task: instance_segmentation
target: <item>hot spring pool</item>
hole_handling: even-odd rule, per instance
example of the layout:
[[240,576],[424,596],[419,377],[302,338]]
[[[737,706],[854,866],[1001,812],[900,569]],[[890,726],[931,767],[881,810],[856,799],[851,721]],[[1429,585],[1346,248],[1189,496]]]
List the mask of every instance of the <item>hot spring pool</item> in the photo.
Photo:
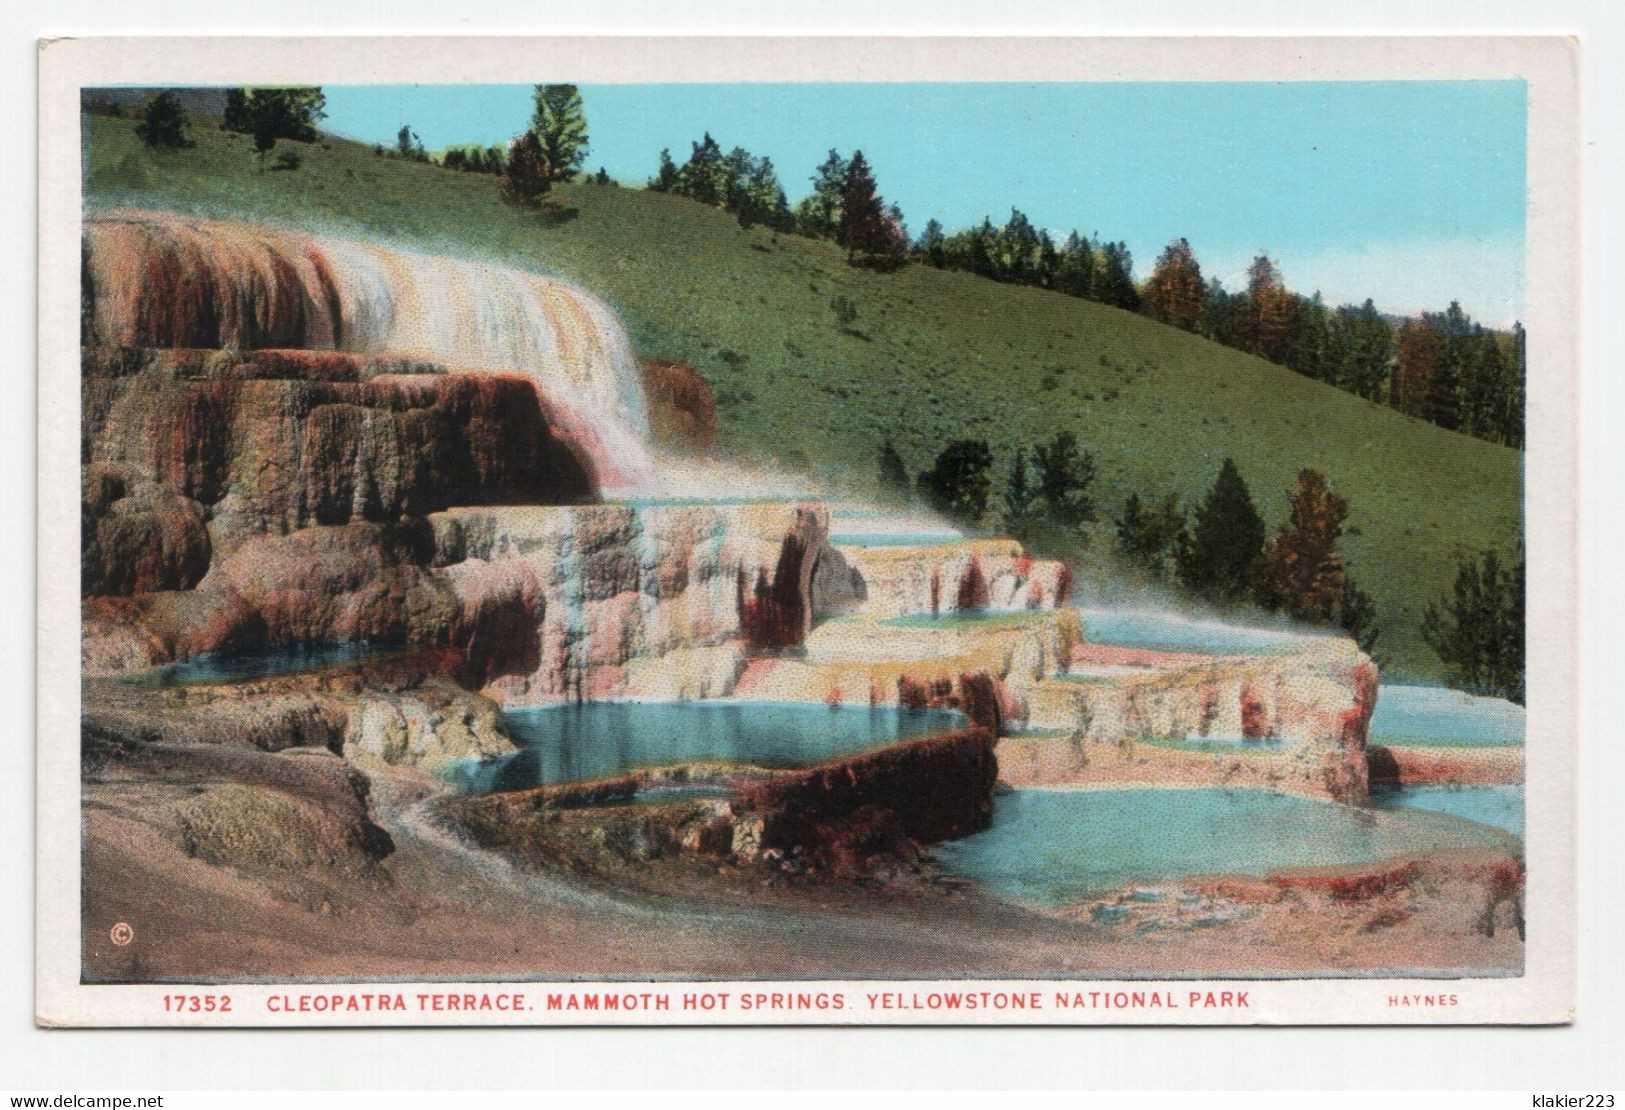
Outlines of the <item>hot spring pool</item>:
[[898,532],[841,531],[830,534],[829,543],[836,546],[867,547],[916,547],[939,546],[958,542],[965,538],[960,534],[951,532]]
[[208,654],[156,668],[131,677],[130,682],[143,685],[200,685],[246,681],[258,678],[315,671],[406,651],[406,644],[357,642],[333,644],[291,645],[250,651]]
[[1247,627],[1156,610],[1125,610],[1085,609],[1081,612],[1085,642],[1111,646],[1160,651],[1202,654],[1243,654],[1260,653],[1290,647],[1313,637],[1303,633]]
[[945,629],[978,627],[982,628],[1020,626],[1053,618],[1053,610],[1033,610],[1023,609],[946,610],[937,614],[923,613],[886,618],[880,622],[883,626],[906,628],[932,628]]
[[1414,785],[1373,789],[1372,804],[1379,808],[1394,810],[1418,810],[1449,815],[1507,831],[1521,837],[1524,831],[1524,791],[1521,785]]
[[476,792],[502,791],[612,776],[642,767],[704,761],[737,762],[772,768],[795,768],[901,740],[956,729],[965,723],[963,715],[954,710],[856,706],[831,707],[815,703],[697,701],[669,703],[599,702],[509,710],[504,719],[520,751],[494,760],[453,764],[445,774],[457,785]]
[[947,872],[973,880],[1014,901],[1042,907],[1054,907],[1136,883],[1152,883],[1203,874],[1262,875],[1280,868],[1371,862],[1401,854],[1470,846],[1507,847],[1515,842],[1499,830],[1438,814],[1411,810],[1371,810],[1269,792],[1215,788],[1176,789],[1130,788],[1106,790],[1019,789],[996,797],[993,828],[967,838],[937,845],[936,858]]
[[1525,708],[1501,699],[1475,696],[1452,689],[1384,684],[1379,689],[1378,702],[1370,725],[1370,743],[1385,746],[1499,747],[1520,746],[1524,741]]

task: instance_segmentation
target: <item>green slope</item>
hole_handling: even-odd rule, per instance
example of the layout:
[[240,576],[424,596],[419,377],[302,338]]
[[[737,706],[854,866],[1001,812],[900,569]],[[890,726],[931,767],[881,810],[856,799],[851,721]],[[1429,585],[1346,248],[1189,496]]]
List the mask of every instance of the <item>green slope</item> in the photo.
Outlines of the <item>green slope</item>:
[[[130,121],[94,118],[88,191],[92,205],[124,203],[295,222],[496,258],[577,280],[618,307],[640,352],[698,366],[717,391],[725,444],[740,453],[828,474],[843,467],[868,480],[881,442],[892,438],[913,471],[925,467],[945,440],[966,435],[991,441],[1001,473],[1014,449],[1071,428],[1099,459],[1102,500],[1115,513],[1127,491],[1199,497],[1227,454],[1234,456],[1272,528],[1285,516],[1285,490],[1302,466],[1323,470],[1353,505],[1346,548],[1353,572],[1377,603],[1382,652],[1391,672],[1433,677],[1439,665],[1416,631],[1423,604],[1448,591],[1458,559],[1487,547],[1515,548],[1521,529],[1521,455],[1511,450],[1438,429],[1189,334],[1098,304],[917,266],[886,276],[849,267],[833,244],[739,228],[732,217],[681,198],[584,184],[555,190],[568,218],[548,222],[500,203],[497,179],[377,156],[370,147],[344,142],[293,146],[304,158],[298,171],[259,171],[248,138],[198,126],[196,149],[159,155],[141,149]],[[844,295],[859,308],[852,335],[840,330],[829,303]]]

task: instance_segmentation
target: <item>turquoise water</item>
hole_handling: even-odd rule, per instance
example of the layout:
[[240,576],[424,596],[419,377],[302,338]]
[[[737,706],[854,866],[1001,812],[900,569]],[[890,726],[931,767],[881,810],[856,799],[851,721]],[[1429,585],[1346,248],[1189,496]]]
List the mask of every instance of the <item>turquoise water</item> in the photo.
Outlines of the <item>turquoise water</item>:
[[1370,742],[1375,745],[1393,746],[1498,747],[1522,745],[1524,739],[1525,713],[1521,706],[1500,699],[1479,697],[1446,688],[1382,685],[1370,729]]
[[958,542],[963,538],[960,534],[949,532],[839,532],[831,535],[829,541],[832,545],[866,547],[893,547],[936,546]]
[[1504,830],[1520,837],[1524,831],[1524,794],[1522,785],[1476,785],[1470,786],[1417,785],[1375,789],[1372,793],[1372,804],[1378,808],[1394,810],[1419,810],[1450,815]]
[[1182,616],[1174,613],[1145,610],[1084,610],[1082,614],[1084,641],[1104,645],[1163,651],[1208,654],[1239,654],[1267,652],[1299,643],[1307,637],[1297,633],[1240,626]]
[[971,879],[1016,902],[1050,908],[1137,883],[1150,883],[1204,874],[1262,875],[1280,868],[1361,863],[1408,853],[1474,845],[1505,846],[1508,840],[1497,831],[1429,813],[1410,811],[1373,811],[1315,800],[1254,790],[1133,788],[1093,791],[1019,789],[996,797],[992,829],[936,848],[937,859],[947,872]]
[[988,609],[984,610],[945,610],[937,614],[922,613],[888,618],[880,622],[884,626],[908,628],[948,628],[1002,626],[1016,626],[1049,619],[1054,611],[1021,609],[1003,610]]
[[660,508],[723,507],[785,503],[793,498],[762,494],[758,495],[709,496],[673,496],[667,497],[645,496],[622,497],[606,500],[606,504],[624,505],[636,509]]
[[600,702],[510,710],[503,715],[510,735],[522,750],[495,760],[454,765],[448,776],[460,786],[481,793],[611,776],[642,767],[706,761],[737,762],[772,768],[792,768],[914,737],[961,727],[965,718],[954,710],[788,703],[703,701],[666,703]]
[[405,645],[357,642],[336,644],[293,645],[250,651],[208,654],[156,668],[133,677],[130,681],[137,684],[166,686],[229,683],[277,675],[301,673],[334,667],[405,650]]
[[1208,736],[1187,737],[1139,737],[1135,742],[1163,748],[1216,755],[1253,754],[1264,754],[1280,752],[1286,745],[1281,738],[1260,738]]

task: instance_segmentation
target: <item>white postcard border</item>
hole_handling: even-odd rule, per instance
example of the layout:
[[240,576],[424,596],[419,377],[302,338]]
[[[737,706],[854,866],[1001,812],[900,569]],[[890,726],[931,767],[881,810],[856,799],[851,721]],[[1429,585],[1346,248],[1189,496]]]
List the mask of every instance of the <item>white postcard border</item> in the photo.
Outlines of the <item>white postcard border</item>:
[[[50,40],[40,50],[38,611],[36,1013],[40,1024],[86,1026],[826,1024],[1449,1024],[1566,1022],[1574,1016],[1576,949],[1575,887],[1577,430],[1578,224],[1577,43],[1561,38],[568,38],[102,38]],[[165,1013],[164,996],[207,990],[158,985],[87,985],[80,983],[79,534],[73,512],[79,485],[78,267],[81,208],[79,89],[83,86],[166,84],[464,82],[470,55],[480,57],[480,82],[532,82],[539,73],[585,83],[740,81],[1337,80],[1523,78],[1528,84],[1527,321],[1531,380],[1525,477],[1529,607],[1526,820],[1528,942],[1524,975],[1506,979],[1303,979],[1196,981],[950,981],[381,984],[231,984],[233,1014]],[[1247,991],[1249,1005],[1214,1011],[1104,1008],[952,1011],[865,1007],[843,1012],[681,1010],[682,995],[775,991],[924,996],[946,992],[1073,993]],[[540,1005],[520,1012],[272,1010],[272,998],[399,993],[407,996],[518,993]],[[666,994],[674,1010],[549,1011],[545,997],[592,991]],[[1393,997],[1456,994],[1452,1007],[1410,1009],[1389,1004]]]

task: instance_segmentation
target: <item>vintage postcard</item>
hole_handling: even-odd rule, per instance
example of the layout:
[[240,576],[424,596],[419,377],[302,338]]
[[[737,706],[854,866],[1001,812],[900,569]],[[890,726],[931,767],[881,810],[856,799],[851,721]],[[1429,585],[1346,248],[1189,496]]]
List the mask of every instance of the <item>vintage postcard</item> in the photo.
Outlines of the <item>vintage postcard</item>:
[[1574,1015],[1576,44],[1562,39],[329,39],[69,39],[41,45],[38,1020],[53,1025],[1552,1023]]

